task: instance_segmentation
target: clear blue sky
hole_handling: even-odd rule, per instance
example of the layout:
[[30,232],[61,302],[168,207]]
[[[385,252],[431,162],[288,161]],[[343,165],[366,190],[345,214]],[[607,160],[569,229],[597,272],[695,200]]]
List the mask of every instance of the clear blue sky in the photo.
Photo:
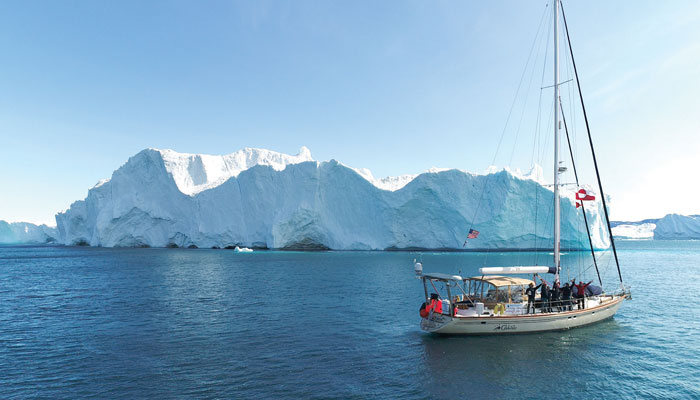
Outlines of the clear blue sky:
[[[244,147],[259,147],[294,154],[304,144],[317,160],[336,159],[351,166],[370,168],[376,177],[420,172],[431,167],[452,167],[481,172],[491,163],[546,2],[320,1],[3,1],[0,10],[0,220],[54,223],[53,215],[86,195],[88,189],[145,147],[170,148],[180,152],[226,154]],[[566,1],[565,5],[603,175],[612,202],[614,220],[657,217],[669,212],[700,213],[694,179],[700,167],[700,2],[620,1]],[[536,122],[528,116],[519,124],[520,108],[516,107],[496,164],[529,168]],[[526,108],[537,105],[541,71],[535,74]],[[551,92],[544,90],[543,107],[551,105]],[[541,159],[547,172],[552,161]]]

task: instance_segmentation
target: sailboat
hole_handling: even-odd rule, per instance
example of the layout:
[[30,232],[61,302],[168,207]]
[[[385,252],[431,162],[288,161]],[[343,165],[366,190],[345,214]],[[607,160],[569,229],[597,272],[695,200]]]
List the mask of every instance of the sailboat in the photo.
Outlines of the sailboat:
[[[421,329],[432,333],[484,335],[539,332],[568,329],[596,323],[613,317],[625,299],[631,298],[631,292],[623,283],[601,182],[579,81],[571,47],[565,15],[560,0],[553,0],[554,74],[553,84],[554,92],[554,143],[553,266],[482,267],[479,276],[468,277],[439,273],[423,273],[422,263],[414,261],[415,274],[423,283],[425,298],[421,311]],[[558,283],[561,271],[560,190],[560,175],[567,169],[561,165],[559,156],[561,121],[566,126],[560,99],[559,48],[559,11],[562,15],[587,130],[612,250],[615,258],[620,282],[619,288],[608,294],[601,290],[580,294],[580,298],[562,300],[550,305],[532,290],[538,285],[534,280],[540,274],[552,274],[554,282]],[[595,256],[587,221],[585,222],[594,262]],[[437,286],[444,287],[445,297],[441,296]],[[577,287],[586,292],[585,284],[580,283]],[[535,298],[529,305],[526,297]],[[598,278],[602,286],[599,271]]]

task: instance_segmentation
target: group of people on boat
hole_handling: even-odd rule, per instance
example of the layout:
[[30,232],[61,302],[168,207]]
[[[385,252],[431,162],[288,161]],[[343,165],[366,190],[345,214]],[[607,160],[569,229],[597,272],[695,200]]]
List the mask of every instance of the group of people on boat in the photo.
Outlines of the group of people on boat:
[[[569,311],[573,310],[575,304],[579,310],[585,309],[585,299],[587,296],[587,290],[592,283],[592,281],[585,283],[581,281],[577,284],[575,278],[561,286],[557,279],[552,285],[537,274],[533,276],[541,282],[536,286],[532,281],[524,291],[524,295],[527,296],[526,314],[536,314],[538,309],[542,313],[548,313]],[[448,301],[447,306],[443,305],[443,301],[437,293],[432,293],[428,301],[424,302],[420,308],[419,313],[422,318],[428,318],[431,313],[443,314],[443,310],[450,310],[451,308]],[[494,314],[504,314],[506,310],[504,304],[499,302],[493,310]],[[464,299],[460,299],[460,296],[455,296],[454,301],[454,316],[458,313],[458,303],[466,302],[466,294]],[[539,289],[539,299],[537,296]]]
[[[585,309],[586,288],[593,282],[583,283],[581,280],[577,285],[575,279],[572,279],[571,284],[568,281],[563,287],[558,280],[554,282],[552,286],[537,274],[534,275],[542,282],[536,286],[531,282],[525,292],[527,296],[527,314],[534,313],[538,307],[542,313],[569,311],[573,310],[573,304],[577,304],[578,310]],[[540,300],[536,301],[537,289],[540,289]]]

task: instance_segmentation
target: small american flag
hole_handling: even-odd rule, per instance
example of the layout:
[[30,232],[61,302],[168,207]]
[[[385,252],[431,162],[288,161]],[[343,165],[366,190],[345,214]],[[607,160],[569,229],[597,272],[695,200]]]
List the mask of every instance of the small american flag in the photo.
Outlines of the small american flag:
[[463,245],[463,247],[465,247],[467,243],[468,239],[476,239],[478,236],[480,232],[476,230],[472,229],[470,229],[466,240],[465,241]]

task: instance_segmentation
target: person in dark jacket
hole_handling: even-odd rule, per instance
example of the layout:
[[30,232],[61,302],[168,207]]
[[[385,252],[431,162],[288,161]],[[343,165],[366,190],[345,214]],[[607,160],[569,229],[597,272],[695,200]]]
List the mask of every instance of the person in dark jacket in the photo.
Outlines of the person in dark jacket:
[[551,308],[550,297],[551,299],[550,291],[551,291],[547,282],[540,277],[541,282],[540,287],[541,285],[541,304],[542,302],[541,311],[542,313],[551,312]]
[[550,292],[550,302],[553,309],[556,309],[557,312],[562,312],[560,298],[561,292],[559,280],[555,281],[552,288]]
[[561,297],[561,301],[564,311],[571,311],[571,300],[572,288],[568,282],[567,282],[564,287],[562,287],[560,291]]
[[532,307],[533,315],[535,312],[535,308],[534,303],[537,289],[540,288],[541,284],[537,286],[534,286],[534,283],[530,283],[528,288],[525,290],[525,294],[528,296],[527,307],[527,312],[529,315],[530,311],[530,307]]

